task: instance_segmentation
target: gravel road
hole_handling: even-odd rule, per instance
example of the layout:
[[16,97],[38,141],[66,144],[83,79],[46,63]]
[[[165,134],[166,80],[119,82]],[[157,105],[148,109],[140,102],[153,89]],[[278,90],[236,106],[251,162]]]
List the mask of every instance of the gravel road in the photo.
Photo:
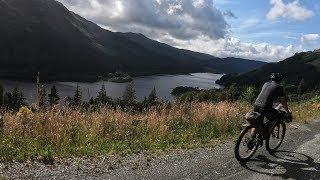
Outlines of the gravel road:
[[233,143],[231,142],[219,145],[212,149],[207,148],[194,150],[184,150],[167,153],[157,154],[157,155],[145,153],[128,157],[101,157],[94,159],[69,159],[59,160],[52,166],[47,166],[40,163],[33,162],[0,164],[0,178],[9,179],[108,179],[112,180],[159,179],[167,180],[174,179],[184,180],[203,179],[299,179],[320,179],[320,120],[307,125],[295,124],[289,125],[289,129],[285,140],[279,151],[273,156],[269,155],[264,148],[260,148],[252,160],[241,166],[235,159],[233,153]]

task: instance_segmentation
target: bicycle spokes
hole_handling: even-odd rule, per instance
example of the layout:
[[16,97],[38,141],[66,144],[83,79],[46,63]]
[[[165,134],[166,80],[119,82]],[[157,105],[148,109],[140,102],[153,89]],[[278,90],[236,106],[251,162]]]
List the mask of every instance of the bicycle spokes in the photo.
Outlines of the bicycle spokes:
[[244,158],[244,159],[251,156],[255,151],[257,148],[257,143],[258,135],[256,133],[252,134],[252,130],[250,129],[245,132],[243,132],[243,136],[240,140],[239,144],[238,149],[237,151],[240,158]]
[[280,125],[278,125],[273,129],[272,133],[272,137],[274,137],[278,139],[280,138]]

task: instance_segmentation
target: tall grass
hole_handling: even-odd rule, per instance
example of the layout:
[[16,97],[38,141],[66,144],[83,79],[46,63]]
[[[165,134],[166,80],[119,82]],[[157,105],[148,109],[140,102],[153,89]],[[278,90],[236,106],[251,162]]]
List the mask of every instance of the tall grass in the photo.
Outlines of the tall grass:
[[163,150],[171,148],[185,148],[198,147],[208,143],[215,139],[231,136],[236,134],[241,126],[242,116],[248,109],[238,103],[218,103],[214,104],[206,103],[193,103],[195,104],[181,105],[177,104],[170,108],[163,107],[151,109],[147,112],[135,114],[121,111],[104,108],[94,112],[83,112],[66,108],[33,113],[26,108],[22,108],[18,114],[7,112],[4,113],[4,126],[1,131],[0,161],[35,159],[49,153],[59,157],[72,156],[91,156],[104,155],[112,153],[128,154],[135,153],[146,150]]
[[317,118],[320,118],[320,101],[316,102],[311,101],[309,102],[299,103],[295,103],[291,105],[292,107],[293,114],[296,122],[307,123],[308,123]]
[[[122,155],[141,152],[146,150],[151,151],[163,150],[175,148],[192,148],[205,146],[214,144],[216,140],[228,138],[237,135],[244,122],[243,115],[252,108],[247,104],[236,102],[232,103],[224,102],[219,103],[206,103],[176,104],[171,107],[160,107],[152,109],[142,113],[133,113],[105,108],[93,112],[73,110],[68,108],[54,109],[43,112],[32,112],[26,108],[21,108],[18,113],[7,112],[3,112],[3,122],[0,126],[0,161],[10,161],[14,160],[23,161],[29,159],[34,160],[38,159],[50,162],[50,157],[86,156],[91,157],[118,153]],[[307,103],[303,104],[294,104],[293,109],[296,118],[307,123],[309,119],[320,116],[320,103]]]

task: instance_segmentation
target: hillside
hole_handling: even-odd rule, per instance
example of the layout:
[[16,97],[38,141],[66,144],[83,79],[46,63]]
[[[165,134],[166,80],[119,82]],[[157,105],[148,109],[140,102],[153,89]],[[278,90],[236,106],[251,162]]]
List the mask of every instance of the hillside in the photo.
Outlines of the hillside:
[[[145,75],[171,73],[184,73],[209,71],[224,73],[240,73],[260,67],[265,63],[261,62],[234,58],[221,59],[208,55],[175,48],[165,44],[149,39],[141,34],[127,33],[116,33],[108,31],[68,10],[59,2],[52,0],[0,0],[0,60],[1,64],[0,69],[0,78],[12,78],[29,80],[34,77],[37,72],[41,72],[42,78],[48,80],[79,80],[83,81],[92,80],[96,80],[98,76],[104,76],[111,72],[120,71],[127,72],[134,76],[141,75]],[[241,68],[239,64],[243,65]]]
[[314,51],[298,53],[293,56],[278,63],[268,64],[259,69],[240,75],[236,75],[232,74],[224,76],[218,83],[222,85],[227,86],[232,84],[236,84],[240,86],[250,86],[248,85],[260,86],[266,81],[268,80],[268,76],[273,72],[279,72],[283,74],[285,78],[285,83],[290,91],[290,87],[297,87],[302,84],[303,91],[309,91],[317,89],[320,90],[320,50],[316,50]]
[[140,45],[145,47],[151,51],[156,52],[160,54],[164,54],[175,58],[188,60],[189,59],[196,59],[204,71],[209,70],[207,71],[212,71],[220,73],[243,73],[261,67],[266,64],[265,62],[236,58],[231,57],[225,58],[218,58],[207,54],[181,49],[174,48],[166,44],[157,42],[147,38],[141,34],[129,33],[116,33],[123,36],[139,44]]

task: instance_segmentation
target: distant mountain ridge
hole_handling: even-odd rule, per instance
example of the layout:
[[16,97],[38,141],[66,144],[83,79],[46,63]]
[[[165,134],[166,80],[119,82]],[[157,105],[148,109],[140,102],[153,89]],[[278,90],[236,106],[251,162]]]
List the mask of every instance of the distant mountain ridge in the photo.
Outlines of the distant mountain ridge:
[[[250,72],[239,75],[232,74],[226,75],[217,82],[222,85],[228,86],[232,84],[236,84],[238,86],[248,86],[252,85],[256,86],[260,86],[267,81],[270,74],[274,72],[278,72],[282,73],[285,79],[285,83],[287,86],[289,91],[293,91],[297,90],[297,87],[302,86],[303,91],[309,91],[320,90],[320,49],[316,50],[307,52],[297,53],[293,56],[282,61],[278,63],[268,64],[264,66],[259,69],[254,70]],[[294,89],[290,89],[291,86]]]
[[265,64],[264,62],[234,58],[229,58],[221,59],[209,55],[176,48],[170,46],[150,39],[140,34],[128,33],[116,33],[106,30],[68,10],[60,3],[54,0],[0,0],[0,60],[1,64],[0,69],[0,78],[7,78],[24,79],[29,80],[34,77],[37,72],[41,72],[42,78],[46,80],[72,80],[87,81],[96,80],[100,76],[104,76],[111,72],[120,71],[127,72],[135,76],[143,75],[199,72],[209,71],[221,73],[241,73],[258,68]]

